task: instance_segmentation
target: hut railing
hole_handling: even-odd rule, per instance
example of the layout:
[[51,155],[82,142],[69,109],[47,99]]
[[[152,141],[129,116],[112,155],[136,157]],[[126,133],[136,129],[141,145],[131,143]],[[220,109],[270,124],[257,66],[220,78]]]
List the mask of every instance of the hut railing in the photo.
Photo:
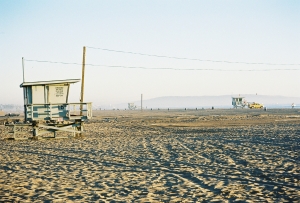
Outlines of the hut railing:
[[55,120],[59,121],[70,120],[74,120],[79,119],[84,120],[92,118],[92,103],[90,102],[82,102],[77,103],[59,103],[37,104],[29,104],[25,105],[25,112],[27,120],[31,121],[40,120]]

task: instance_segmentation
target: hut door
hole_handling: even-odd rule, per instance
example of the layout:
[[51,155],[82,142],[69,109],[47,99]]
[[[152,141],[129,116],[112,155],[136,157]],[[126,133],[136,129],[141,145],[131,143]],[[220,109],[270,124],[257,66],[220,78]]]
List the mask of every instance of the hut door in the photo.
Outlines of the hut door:
[[44,87],[45,86],[32,86],[32,103],[35,104],[44,104],[45,102]]

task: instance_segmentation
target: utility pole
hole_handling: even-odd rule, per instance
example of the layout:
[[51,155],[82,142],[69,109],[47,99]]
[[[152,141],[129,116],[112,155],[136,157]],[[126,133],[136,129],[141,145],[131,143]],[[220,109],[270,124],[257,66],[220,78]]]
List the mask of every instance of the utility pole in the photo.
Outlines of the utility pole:
[[[83,103],[84,93],[84,82],[85,66],[85,58],[86,52],[86,48],[84,45],[83,49],[83,53],[82,68],[82,72],[81,87],[81,97],[80,102]],[[80,115],[82,116],[83,105],[81,103],[80,108]]]
[[24,57],[22,57],[22,63],[23,77],[23,84],[25,82],[25,78],[24,67]]
[[143,111],[143,94],[141,94],[141,111]]
[[[23,92],[24,102],[24,109],[25,120],[27,120],[27,114],[25,112],[26,112],[26,108],[25,103],[27,103],[27,94],[25,92],[25,88],[23,88]],[[24,68],[25,64],[24,63],[24,57],[22,57],[22,64],[23,78],[23,84],[25,81],[25,75],[24,70],[25,72]]]

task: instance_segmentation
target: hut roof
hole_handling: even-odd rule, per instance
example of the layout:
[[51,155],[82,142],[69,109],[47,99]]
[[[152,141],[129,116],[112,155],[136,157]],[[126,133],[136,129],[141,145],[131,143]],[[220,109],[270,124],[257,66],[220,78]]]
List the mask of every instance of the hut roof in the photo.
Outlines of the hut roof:
[[20,86],[20,87],[29,86],[45,85],[50,84],[67,84],[65,83],[69,84],[76,83],[80,81],[80,79],[68,79],[64,80],[59,80],[43,81],[27,82],[22,83]]

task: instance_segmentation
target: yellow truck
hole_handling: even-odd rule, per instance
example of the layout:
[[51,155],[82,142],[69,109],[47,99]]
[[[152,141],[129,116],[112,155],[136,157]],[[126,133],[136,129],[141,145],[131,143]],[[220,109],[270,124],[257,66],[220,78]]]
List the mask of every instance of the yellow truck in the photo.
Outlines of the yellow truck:
[[265,107],[263,105],[259,103],[254,102],[252,103],[248,103],[248,107],[251,109],[256,109]]

